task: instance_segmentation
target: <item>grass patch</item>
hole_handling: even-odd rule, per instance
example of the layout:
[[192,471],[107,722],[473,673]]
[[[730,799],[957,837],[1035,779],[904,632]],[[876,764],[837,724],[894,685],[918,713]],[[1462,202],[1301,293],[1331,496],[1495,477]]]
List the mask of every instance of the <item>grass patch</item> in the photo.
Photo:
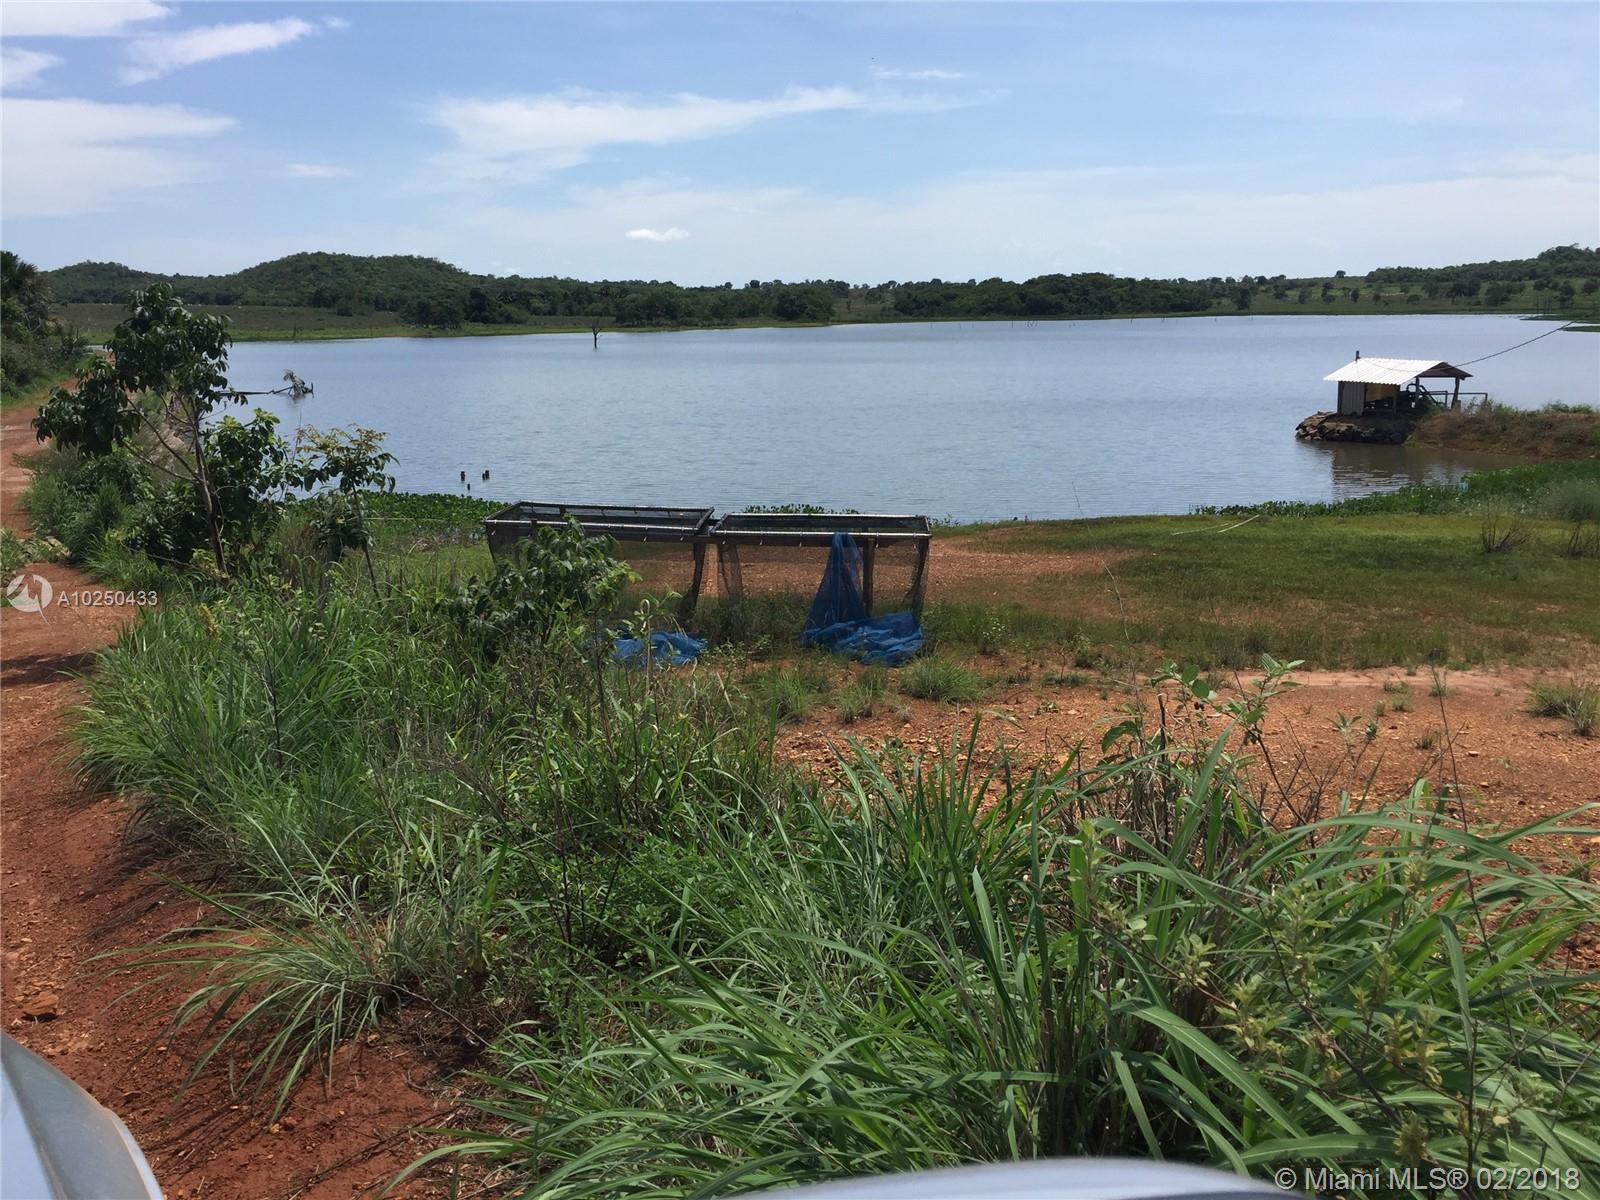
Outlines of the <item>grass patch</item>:
[[1532,411],[1490,401],[1473,404],[1463,409],[1437,412],[1424,416],[1408,438],[1407,442],[1455,449],[1506,453],[1544,459],[1593,459],[1600,455],[1600,411],[1590,406],[1554,403]]
[[1538,716],[1557,718],[1565,721],[1573,732],[1584,737],[1592,736],[1600,725],[1600,684],[1589,682],[1539,682],[1529,690],[1528,711]]
[[792,664],[774,665],[753,673],[744,681],[760,708],[779,721],[789,722],[803,720],[833,691],[833,676],[827,665],[808,657]]
[[1085,672],[1075,671],[1050,671],[1043,674],[1041,681],[1045,686],[1069,688],[1074,688],[1087,686],[1093,682],[1093,677]]
[[983,692],[984,684],[980,675],[970,667],[943,656],[932,655],[917,658],[899,670],[898,687],[903,694],[917,698],[954,703],[975,701]]
[[[1498,979],[1503,970],[1527,978],[1561,935],[1591,919],[1592,888],[1508,866],[1507,842],[1447,830],[1427,796],[1278,832],[1254,809],[1219,744],[1194,774],[1142,752],[1097,766],[1089,782],[1117,793],[1112,816],[1063,772],[1015,779],[969,772],[962,748],[916,766],[859,756],[843,792],[760,813],[772,836],[709,820],[701,833],[732,886],[686,889],[684,903],[712,928],[709,956],[653,945],[654,976],[595,1000],[577,1048],[529,1033],[503,1039],[482,1108],[494,1128],[467,1136],[464,1150],[497,1158],[538,1195],[577,1197],[710,1195],[964,1162],[1121,1153],[1270,1166],[1398,1158],[1408,1140],[1438,1163],[1513,1161],[1531,1137],[1565,1163],[1592,1114],[1594,1009],[1579,979],[1554,973],[1535,993]],[[1542,1101],[1503,1098],[1508,1075],[1543,1082]],[[1517,1131],[1463,1124],[1467,1110],[1507,1113]],[[1497,878],[1492,898],[1473,900],[1463,876],[1481,869]],[[1166,788],[1140,803],[1141,761]]]
[[[1118,518],[970,528],[939,533],[941,540],[978,539],[985,550],[1119,556],[1108,572],[1037,569],[1014,583],[1025,617],[1011,621],[1016,641],[1081,646],[1073,664],[1082,667],[1130,661],[1143,665],[1171,658],[1205,668],[1248,669],[1263,652],[1281,653],[1322,668],[1368,668],[1419,663],[1566,662],[1572,638],[1600,644],[1600,605],[1593,604],[1593,562],[1565,555],[1568,525],[1531,513],[1523,518],[1531,537],[1517,554],[1483,554],[1477,516],[1393,513],[1318,519],[1264,515],[1245,523],[1205,516]],[[949,636],[946,614],[957,613],[969,627],[982,615],[983,603],[939,582],[936,553],[931,578],[930,622],[944,648],[974,646],[976,638]]]
[[838,693],[835,703],[836,710],[842,723],[850,724],[876,714],[884,706],[888,691],[888,671],[881,667],[867,667]]
[[[1061,1154],[1149,1154],[1214,1163],[1365,1163],[1394,1153],[1400,1130],[1437,1162],[1515,1162],[1530,1138],[1564,1163],[1600,1104],[1594,1000],[1580,977],[1552,970],[1556,948],[1594,915],[1594,888],[1522,860],[1509,847],[1554,825],[1482,836],[1446,821],[1426,788],[1307,826],[1274,827],[1228,747],[1270,707],[1270,685],[1232,701],[1194,692],[1226,729],[1212,745],[1183,746],[1133,720],[1110,735],[1100,756],[1031,775],[997,757],[993,775],[973,768],[973,738],[925,759],[893,747],[853,755],[839,783],[798,776],[773,756],[770,721],[751,719],[751,706],[820,695],[837,672],[811,658],[722,681],[712,672],[623,672],[591,656],[586,624],[484,657],[425,586],[365,588],[339,576],[304,594],[268,579],[148,614],[126,630],[91,677],[78,733],[84,770],[137,800],[137,829],[215,868],[227,889],[196,929],[133,953],[127,965],[196,980],[173,1020],[203,1033],[202,1063],[281,1106],[298,1076],[331,1068],[332,1050],[409,1004],[430,1007],[487,1068],[478,1099],[493,1126],[463,1148],[496,1159],[514,1187],[553,1197],[709,1195],[911,1167]],[[900,670],[903,691],[947,699],[978,694],[972,668],[931,656]],[[849,688],[883,695],[886,673],[861,671]]]

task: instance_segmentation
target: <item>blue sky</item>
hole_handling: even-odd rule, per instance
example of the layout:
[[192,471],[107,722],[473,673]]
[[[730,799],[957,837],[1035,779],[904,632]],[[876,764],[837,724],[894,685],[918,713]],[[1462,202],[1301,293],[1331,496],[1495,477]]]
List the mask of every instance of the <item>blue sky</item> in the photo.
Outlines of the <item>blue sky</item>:
[[835,277],[861,282],[1099,270],[1139,275],[1305,274],[1525,255],[1560,242],[1600,243],[1600,4],[967,4],[100,3],[3,4],[3,244],[48,268],[88,258],[183,272],[227,271],[300,249],[434,255],[476,271],[710,282]]

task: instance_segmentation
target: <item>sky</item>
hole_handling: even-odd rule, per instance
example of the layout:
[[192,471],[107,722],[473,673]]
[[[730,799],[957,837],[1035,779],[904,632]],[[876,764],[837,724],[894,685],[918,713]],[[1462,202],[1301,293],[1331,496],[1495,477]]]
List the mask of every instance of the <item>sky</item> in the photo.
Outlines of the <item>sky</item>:
[[609,4],[603,3],[90,3],[0,3],[0,242],[46,269],[92,258],[163,272],[223,273],[299,250],[427,254],[477,272],[715,283],[765,279],[961,279],[1096,270],[1141,276],[1305,275],[1527,256],[1558,243],[1600,244],[1600,5],[1592,3]]

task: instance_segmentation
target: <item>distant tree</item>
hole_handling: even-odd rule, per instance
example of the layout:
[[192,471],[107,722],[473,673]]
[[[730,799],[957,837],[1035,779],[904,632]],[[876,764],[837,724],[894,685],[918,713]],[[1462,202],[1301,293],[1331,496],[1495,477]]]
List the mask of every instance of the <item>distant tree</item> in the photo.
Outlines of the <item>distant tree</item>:
[[1251,288],[1247,286],[1241,286],[1234,291],[1233,301],[1237,311],[1247,311],[1252,307],[1253,293]]

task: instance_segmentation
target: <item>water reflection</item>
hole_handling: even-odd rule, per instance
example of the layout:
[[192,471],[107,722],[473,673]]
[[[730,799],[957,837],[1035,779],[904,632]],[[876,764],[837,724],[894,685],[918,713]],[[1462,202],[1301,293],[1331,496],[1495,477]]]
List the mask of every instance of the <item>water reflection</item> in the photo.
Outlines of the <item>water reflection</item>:
[[1505,456],[1422,447],[1375,445],[1348,443],[1296,443],[1307,458],[1325,460],[1325,469],[1331,479],[1331,497],[1336,500],[1409,485],[1442,485],[1454,483],[1470,472],[1512,465],[1516,460]]

